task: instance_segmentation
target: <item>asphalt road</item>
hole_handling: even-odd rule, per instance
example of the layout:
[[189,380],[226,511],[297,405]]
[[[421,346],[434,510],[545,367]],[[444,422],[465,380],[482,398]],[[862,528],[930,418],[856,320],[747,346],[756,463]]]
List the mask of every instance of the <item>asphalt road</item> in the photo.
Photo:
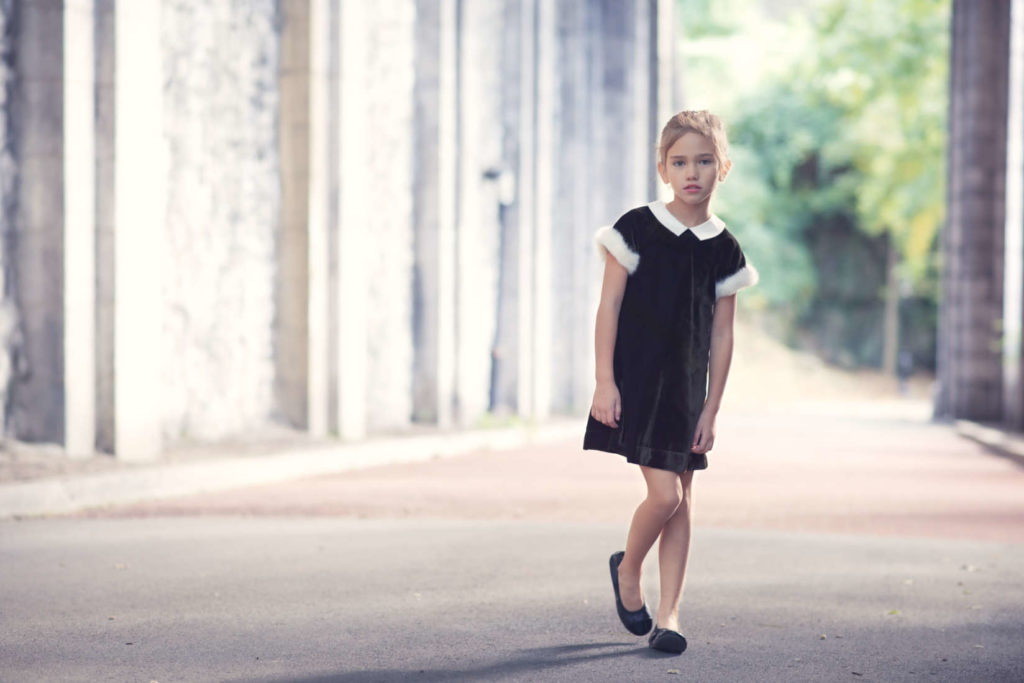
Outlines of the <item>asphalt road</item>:
[[[909,413],[864,413],[853,408],[824,414],[793,411],[723,416],[712,468],[697,475],[697,528],[681,618],[691,647],[679,657],[656,654],[617,624],[607,570],[607,555],[621,547],[629,513],[641,490],[635,472],[614,456],[585,452],[565,442],[527,451],[487,452],[227,493],[100,510],[79,517],[0,523],[0,675],[3,681],[640,681],[1022,681],[1024,673],[1024,469]],[[656,562],[649,562],[644,581],[649,602],[656,599]]]
[[[683,614],[691,648],[680,657],[658,655],[621,628],[613,613],[606,561],[622,537],[619,525],[604,523],[193,518],[167,519],[31,521],[0,526],[3,622],[0,651],[5,681],[445,681],[449,680],[598,681],[698,680],[703,681],[1018,681],[1023,679],[1024,547],[1016,544],[885,539],[800,533],[705,530],[697,535]],[[654,575],[647,576],[648,596],[655,591]]]

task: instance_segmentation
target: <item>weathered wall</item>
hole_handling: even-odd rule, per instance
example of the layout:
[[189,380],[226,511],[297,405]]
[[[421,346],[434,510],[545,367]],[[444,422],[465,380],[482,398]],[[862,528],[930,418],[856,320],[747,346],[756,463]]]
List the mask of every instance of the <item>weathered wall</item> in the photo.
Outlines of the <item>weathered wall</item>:
[[[392,0],[388,2],[368,4],[365,9],[367,40],[361,102],[341,102],[342,107],[362,106],[366,114],[368,144],[364,147],[368,211],[365,225],[359,227],[368,234],[366,261],[368,307],[367,426],[369,430],[383,430],[408,425],[412,412],[411,378],[412,358],[411,272],[413,236],[412,213],[412,152],[415,3],[411,0]],[[343,319],[340,333],[345,334]]]
[[279,162],[276,136],[278,59],[277,4],[274,0],[235,0],[220,2],[163,0],[162,32],[165,74],[164,97],[164,128],[168,146],[167,168],[168,192],[165,227],[163,384],[165,439],[208,439],[239,432],[270,419],[273,401],[273,343],[275,243],[279,209]]
[[[76,379],[94,373],[95,385],[71,381],[63,366],[62,324],[94,316],[69,316],[63,307],[64,236],[90,234],[62,217],[64,172],[79,180],[76,191],[93,184],[62,148],[60,54],[76,54],[75,42],[61,33],[61,0],[0,0],[0,235],[4,280],[0,295],[0,379],[6,427],[28,425],[17,437],[62,441],[64,387],[78,388],[75,405],[95,409],[96,446],[125,457],[155,457],[163,445],[243,434],[274,423],[350,438],[407,428],[414,422],[469,427],[492,407],[537,418],[587,407],[592,373],[592,305],[600,279],[589,239],[597,225],[639,201],[635,127],[647,119],[642,31],[655,0],[462,0],[391,0],[381,3],[335,0],[93,0],[94,151],[95,205],[95,248],[78,249],[72,265],[95,265],[95,328],[75,327],[91,358],[69,365]],[[31,32],[10,34],[15,7],[42,9]],[[22,100],[36,107],[32,129],[10,126]],[[24,62],[41,86],[31,93],[11,66]],[[77,115],[93,103],[74,89]],[[95,251],[95,263],[83,264],[81,254]]]
[[20,347],[17,323],[17,311],[11,295],[11,261],[9,248],[14,229],[13,220],[16,211],[17,189],[17,171],[15,159],[15,140],[13,95],[14,81],[14,0],[0,0],[0,439],[7,436],[7,418],[9,407],[9,387],[15,371],[15,361]]
[[63,300],[64,188],[63,165],[64,146],[63,51],[63,8],[60,2],[17,3],[13,57],[17,76],[13,93],[16,120],[17,200],[13,210],[9,246],[11,294],[17,306],[19,329],[25,340],[19,352],[20,372],[10,387],[10,401],[7,414],[8,426],[14,435],[25,440],[62,442],[64,433],[64,342]]
[[494,38],[503,33],[505,14],[502,2],[471,2],[464,5],[460,51],[460,73],[461,105],[459,130],[461,171],[456,291],[458,297],[456,323],[458,419],[470,423],[488,410],[491,376],[491,352],[494,345],[498,290],[500,223],[499,182],[495,175],[509,163],[503,154],[501,128],[503,102],[500,94],[505,68],[502,41]]

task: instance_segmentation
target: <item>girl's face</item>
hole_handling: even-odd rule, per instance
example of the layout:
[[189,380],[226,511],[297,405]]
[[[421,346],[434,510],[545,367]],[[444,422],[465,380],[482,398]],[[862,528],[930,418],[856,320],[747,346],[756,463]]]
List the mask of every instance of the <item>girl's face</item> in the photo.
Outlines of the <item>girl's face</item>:
[[729,161],[719,165],[711,139],[694,132],[687,132],[676,141],[668,150],[664,161],[658,161],[658,171],[663,181],[671,186],[676,199],[688,205],[695,206],[708,203],[719,182],[724,179],[731,165]]

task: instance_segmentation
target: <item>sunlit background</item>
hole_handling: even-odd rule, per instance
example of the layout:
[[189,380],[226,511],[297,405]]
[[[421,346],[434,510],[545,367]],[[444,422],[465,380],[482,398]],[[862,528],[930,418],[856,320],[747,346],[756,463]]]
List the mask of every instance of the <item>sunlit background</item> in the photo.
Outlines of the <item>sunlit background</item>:
[[[0,155],[4,281],[0,304],[0,392],[4,409],[1,435],[9,442],[51,443],[76,457],[104,453],[142,461],[190,444],[307,436],[359,440],[376,434],[528,423],[588,413],[593,385],[593,327],[601,270],[591,239],[597,228],[658,195],[653,149],[663,121],[679,108],[712,109],[728,123],[734,168],[714,204],[763,276],[759,286],[740,295],[739,347],[727,402],[847,396],[904,397],[940,414],[1002,421],[1019,387],[1011,328],[1020,320],[1002,311],[1004,216],[1020,179],[1005,150],[1020,138],[1019,102],[1005,125],[1010,78],[1010,2],[670,0],[134,0],[0,1]],[[938,334],[944,264],[957,254],[946,285],[955,304],[948,335]],[[948,206],[971,216],[957,224],[943,253]],[[953,35],[960,35],[961,80],[951,76]],[[951,130],[966,149],[949,168]],[[946,399],[932,396],[946,366]],[[1009,276],[1021,256],[1006,256]],[[993,210],[978,215],[974,197]]]

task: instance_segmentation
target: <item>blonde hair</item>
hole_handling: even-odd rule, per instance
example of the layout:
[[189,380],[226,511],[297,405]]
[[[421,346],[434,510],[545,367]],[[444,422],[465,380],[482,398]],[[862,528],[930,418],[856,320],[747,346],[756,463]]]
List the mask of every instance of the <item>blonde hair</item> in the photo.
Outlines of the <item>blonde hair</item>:
[[719,117],[706,110],[683,110],[672,116],[665,125],[662,131],[659,146],[659,160],[663,165],[666,161],[668,151],[677,140],[687,133],[694,132],[708,138],[712,143],[716,159],[721,167],[728,159],[728,142],[724,124]]

